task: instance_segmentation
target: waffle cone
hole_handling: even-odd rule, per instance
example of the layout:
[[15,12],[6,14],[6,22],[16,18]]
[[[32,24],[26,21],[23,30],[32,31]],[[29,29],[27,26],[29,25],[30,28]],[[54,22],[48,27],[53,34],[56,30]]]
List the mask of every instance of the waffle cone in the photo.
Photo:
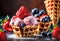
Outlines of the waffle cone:
[[58,23],[60,16],[60,7],[59,3],[60,5],[60,0],[45,0],[44,2],[46,10],[52,21],[53,25]]

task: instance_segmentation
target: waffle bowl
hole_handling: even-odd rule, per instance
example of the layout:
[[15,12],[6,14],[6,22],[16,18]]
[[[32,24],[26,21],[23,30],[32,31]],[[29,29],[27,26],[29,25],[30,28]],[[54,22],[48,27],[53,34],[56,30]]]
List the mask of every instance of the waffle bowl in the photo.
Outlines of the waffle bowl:
[[34,35],[41,34],[41,32],[45,31],[49,31],[47,30],[49,29],[51,25],[51,21],[47,22],[38,22],[38,24],[33,26],[25,26],[22,30],[22,27],[14,25],[12,27],[14,33],[16,37],[33,37]]
[[22,37],[23,31],[21,27],[17,26],[13,25],[15,26],[12,26],[13,31],[17,38],[18,37]]
[[46,31],[47,32],[51,25],[51,21],[49,22],[45,22],[45,23],[43,22],[39,22],[38,25],[38,30],[39,32],[37,33],[41,34],[41,32]]
[[50,22],[44,22],[46,23],[42,22],[39,22],[37,26],[25,26],[23,30],[23,36],[26,37],[30,37],[34,35],[41,34],[41,32],[45,31],[49,31],[48,30],[50,27],[52,23],[51,24],[51,20]]
[[23,37],[30,37],[34,35],[32,34],[38,34],[38,26],[25,26],[23,30]]
[[59,3],[60,5],[60,0],[46,0],[44,1],[46,9],[46,10],[52,21],[53,25],[58,23],[58,21],[60,17],[60,7]]

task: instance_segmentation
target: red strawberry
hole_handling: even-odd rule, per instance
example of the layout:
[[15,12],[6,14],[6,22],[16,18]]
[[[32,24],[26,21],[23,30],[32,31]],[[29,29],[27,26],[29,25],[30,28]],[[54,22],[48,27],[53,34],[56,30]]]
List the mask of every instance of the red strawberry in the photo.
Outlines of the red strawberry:
[[7,38],[5,33],[4,32],[0,32],[0,41],[7,41]]
[[19,18],[24,19],[22,18],[26,17],[30,15],[29,9],[28,11],[27,8],[24,6],[21,6],[19,10],[17,11],[16,16]]
[[55,28],[54,30],[53,28],[52,35],[52,36],[56,38],[57,33],[55,32],[57,32],[57,28]]
[[6,30],[11,32],[12,31],[12,27],[9,25],[10,21],[10,20],[6,21],[3,25],[3,28]]
[[60,27],[56,27],[58,28],[54,28],[52,32],[52,36],[55,38],[60,39]]

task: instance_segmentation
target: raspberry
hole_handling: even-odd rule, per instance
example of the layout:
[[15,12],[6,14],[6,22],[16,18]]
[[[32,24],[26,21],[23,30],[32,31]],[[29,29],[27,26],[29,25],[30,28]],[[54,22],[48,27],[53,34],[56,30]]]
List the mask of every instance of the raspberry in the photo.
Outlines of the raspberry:
[[27,8],[25,6],[21,6],[19,10],[17,11],[16,15],[17,17],[22,19],[30,15],[29,9],[28,11]]

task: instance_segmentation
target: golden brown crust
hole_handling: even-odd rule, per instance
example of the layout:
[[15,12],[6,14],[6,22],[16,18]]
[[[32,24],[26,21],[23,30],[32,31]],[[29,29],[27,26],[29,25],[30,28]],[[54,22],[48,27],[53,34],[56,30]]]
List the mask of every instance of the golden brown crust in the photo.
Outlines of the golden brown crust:
[[38,26],[25,26],[23,30],[23,37],[30,37],[34,35],[32,34],[39,34],[37,33],[38,31],[37,30]]
[[38,25],[32,26],[26,26],[22,29],[21,27],[17,26],[13,25],[15,26],[12,26],[13,31],[16,36],[19,37],[32,37],[34,35],[39,34],[44,31],[48,31],[49,28],[51,24],[51,20],[50,22],[44,22],[46,23],[42,22],[39,22]]
[[57,24],[60,17],[60,7],[59,3],[60,5],[60,0],[46,0],[44,1],[46,9],[46,10],[51,19],[53,24]]
[[13,25],[15,26],[12,26],[12,27],[14,34],[18,37],[22,37],[23,31],[21,27],[17,26]]
[[46,23],[42,22],[39,22],[38,25],[38,30],[39,28],[38,32],[39,30],[39,34],[44,31],[48,31],[48,30],[50,27],[52,23],[51,24],[51,20],[50,22],[44,22]]
[[40,33],[44,31],[48,31],[48,30],[50,27],[52,23],[51,24],[51,20],[50,22],[44,22],[46,23],[43,22],[39,22],[37,26],[25,26],[23,30],[23,37],[30,37],[34,35],[35,34],[42,34]]

